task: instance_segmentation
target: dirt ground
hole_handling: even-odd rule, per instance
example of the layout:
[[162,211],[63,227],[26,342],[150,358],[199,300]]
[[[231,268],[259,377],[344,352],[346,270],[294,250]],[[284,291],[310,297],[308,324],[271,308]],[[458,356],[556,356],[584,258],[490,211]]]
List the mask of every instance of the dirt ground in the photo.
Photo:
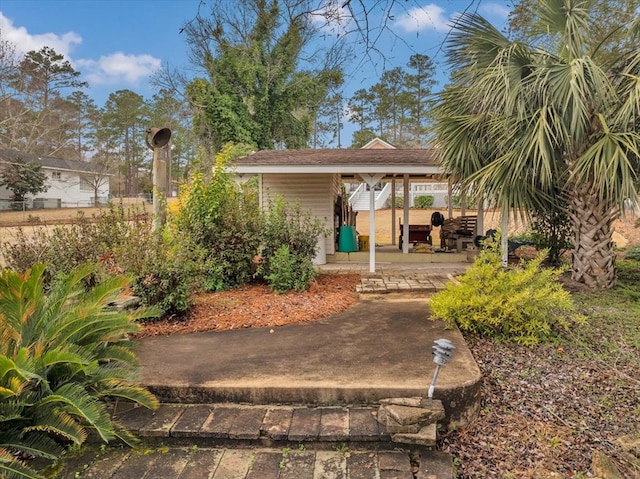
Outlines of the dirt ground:
[[[640,245],[640,228],[635,226],[637,218],[631,216],[614,222],[614,241],[618,247],[625,248],[630,245]],[[375,221],[376,229],[376,244],[384,245],[391,244],[392,228],[392,209],[384,209],[376,211]],[[432,213],[437,210],[431,209],[411,209],[409,215],[409,224],[430,224]],[[499,210],[489,210],[484,212],[484,231],[491,229],[500,229],[501,223],[501,215]],[[356,228],[359,234],[369,235],[369,212],[359,212],[356,221]],[[509,235],[524,233],[528,228],[522,221],[512,216],[509,223]],[[396,213],[396,225],[395,232],[397,245],[399,232],[399,221],[403,216],[402,210],[398,209]],[[465,215],[476,215],[477,211],[467,209]],[[454,209],[453,217],[461,216],[460,209]],[[448,211],[438,210],[446,216]]]

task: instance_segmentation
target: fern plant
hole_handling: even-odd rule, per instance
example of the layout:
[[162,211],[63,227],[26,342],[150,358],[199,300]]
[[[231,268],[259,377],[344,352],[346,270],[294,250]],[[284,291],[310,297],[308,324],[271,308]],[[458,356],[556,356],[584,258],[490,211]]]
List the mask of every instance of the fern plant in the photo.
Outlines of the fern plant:
[[105,442],[118,438],[129,444],[135,444],[135,438],[119,424],[110,418],[107,408],[107,399],[120,398],[135,402],[149,408],[156,408],[159,404],[154,396],[135,382],[137,375],[137,360],[125,335],[138,331],[137,316],[152,314],[149,310],[133,313],[117,310],[108,306],[129,285],[126,277],[111,277],[86,291],[84,279],[95,271],[93,266],[83,266],[64,278],[54,283],[46,295],[44,289],[45,265],[37,264],[23,274],[5,268],[0,277],[0,477],[39,477],[19,459],[21,455],[54,459],[62,452],[63,446],[73,443],[80,446],[92,431]]

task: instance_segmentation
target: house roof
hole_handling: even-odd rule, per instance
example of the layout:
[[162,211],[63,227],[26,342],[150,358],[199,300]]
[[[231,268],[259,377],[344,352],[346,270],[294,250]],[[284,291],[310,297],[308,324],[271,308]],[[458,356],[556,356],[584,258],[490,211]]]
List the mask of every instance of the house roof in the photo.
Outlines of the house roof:
[[240,174],[273,173],[338,173],[347,176],[361,174],[383,174],[387,177],[407,174],[413,177],[433,177],[442,174],[442,170],[436,161],[433,149],[309,149],[307,150],[265,150],[256,152],[232,162],[233,169]]
[[13,149],[0,149],[0,162],[12,163],[20,159],[28,163],[36,163],[45,168],[56,170],[63,170],[87,173],[96,173],[105,174],[99,167],[87,162],[75,160],[71,160],[55,157],[51,157],[47,156],[43,157]]

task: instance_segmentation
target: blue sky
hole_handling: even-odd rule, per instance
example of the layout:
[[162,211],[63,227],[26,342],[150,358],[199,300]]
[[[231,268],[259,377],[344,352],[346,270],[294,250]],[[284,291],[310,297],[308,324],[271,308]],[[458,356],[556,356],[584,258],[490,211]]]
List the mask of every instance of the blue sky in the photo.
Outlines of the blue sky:
[[[149,76],[165,62],[189,72],[187,45],[184,36],[179,33],[180,27],[197,13],[200,0],[0,0],[0,34],[2,39],[12,41],[20,52],[39,49],[44,46],[52,47],[67,58],[89,84],[88,94],[94,98],[98,106],[103,106],[110,93],[122,89],[131,89],[149,100],[155,91],[149,84]],[[444,55],[440,47],[447,34],[451,20],[460,12],[466,9],[479,12],[500,29],[504,29],[511,3],[507,0],[438,0],[432,1],[410,0],[364,0],[365,4],[391,5],[392,18],[387,21],[388,30],[383,32],[375,46],[381,51],[366,58],[362,50],[356,52],[352,62],[344,66],[347,79],[344,92],[347,97],[358,88],[367,88],[377,81],[384,68],[404,67],[412,53],[428,54],[435,62],[441,72],[438,78],[441,87],[446,81]],[[380,25],[380,19],[372,15],[373,25]],[[332,33],[328,32],[323,41],[331,41]],[[339,0],[328,0],[328,3],[341,4]],[[319,5],[327,2],[318,0]]]

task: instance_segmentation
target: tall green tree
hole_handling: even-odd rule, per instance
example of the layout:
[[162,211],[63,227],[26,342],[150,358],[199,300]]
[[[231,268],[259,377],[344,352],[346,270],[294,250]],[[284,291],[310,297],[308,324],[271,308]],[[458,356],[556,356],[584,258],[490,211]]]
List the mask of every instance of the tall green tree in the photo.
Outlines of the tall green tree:
[[14,45],[0,37],[0,125],[0,131],[4,146],[40,155],[57,155],[66,151],[72,139],[72,134],[69,129],[67,91],[85,88],[87,84],[79,80],[80,73],[60,54],[50,47],[45,47],[38,51],[30,51],[21,58],[16,53]]
[[102,131],[100,137],[106,147],[114,149],[113,153],[118,163],[118,193],[127,196],[135,196],[139,190],[140,173],[148,157],[144,140],[146,130],[149,126],[149,114],[147,105],[143,97],[130,90],[119,90],[109,95],[101,116],[101,127]]
[[432,123],[430,110],[433,104],[432,89],[435,84],[433,77],[435,70],[433,63],[427,55],[415,54],[410,57],[406,68],[397,67],[383,72],[379,81],[368,89],[358,89],[348,101],[350,114],[349,121],[359,126],[359,130],[355,132],[353,142],[360,145],[365,138],[370,137],[370,132],[375,131],[377,136],[387,138],[392,144],[402,147],[418,147],[426,145],[428,126]]
[[409,108],[407,122],[409,133],[413,138],[412,142],[414,146],[421,147],[425,146],[428,140],[427,135],[427,129],[431,122],[431,114],[430,112],[434,102],[433,95],[433,88],[437,83],[434,77],[436,71],[435,66],[429,56],[416,53],[410,57],[407,65],[413,73],[408,73],[405,79],[406,89],[409,96]]
[[[311,138],[315,111],[309,106],[309,98],[324,98],[326,93],[318,95],[318,89],[327,89],[331,76],[326,72],[338,70],[339,60],[327,54],[308,55],[304,58],[316,61],[307,68],[301,68],[303,56],[315,30],[307,13],[312,10],[310,0],[253,0],[237,3],[218,1],[211,2],[211,16],[205,17],[199,16],[184,27],[194,62],[207,71],[208,77],[194,80],[188,87],[188,96],[194,110],[194,123],[201,136],[208,139],[214,150],[218,151],[226,142],[241,142],[254,144],[259,149],[306,147]],[[331,58],[331,65],[321,63]]]
[[[446,45],[448,58],[453,71],[452,82],[441,95],[436,117],[436,132],[442,166],[466,187],[484,196],[500,208],[514,208],[526,213],[546,205],[562,206],[569,215],[573,229],[572,278],[593,288],[609,288],[615,283],[615,258],[612,239],[612,223],[623,212],[626,202],[637,203],[637,179],[640,137],[634,122],[640,115],[640,49],[636,46],[600,63],[593,46],[600,31],[594,28],[593,2],[585,0],[543,0],[535,6],[538,40],[532,44],[507,38],[482,17],[472,13],[461,15]],[[632,18],[613,18],[608,31],[625,30],[626,35],[633,35]]]

